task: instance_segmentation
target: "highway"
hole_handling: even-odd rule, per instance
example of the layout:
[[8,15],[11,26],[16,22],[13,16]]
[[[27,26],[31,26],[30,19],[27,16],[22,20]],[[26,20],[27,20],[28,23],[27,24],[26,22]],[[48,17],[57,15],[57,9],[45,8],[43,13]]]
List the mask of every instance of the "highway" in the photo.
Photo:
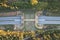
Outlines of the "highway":
[[11,17],[0,17],[0,25],[12,24],[21,24],[22,18],[21,20],[21,16],[15,16]]
[[[60,24],[60,17],[55,17],[57,16],[53,17],[55,16],[38,16],[38,21],[37,19],[39,25],[40,24]],[[21,24],[22,20],[21,16],[14,16],[12,17],[0,17],[0,25],[13,24]]]
[[39,16],[38,19],[38,24],[60,24],[60,17],[52,16]]

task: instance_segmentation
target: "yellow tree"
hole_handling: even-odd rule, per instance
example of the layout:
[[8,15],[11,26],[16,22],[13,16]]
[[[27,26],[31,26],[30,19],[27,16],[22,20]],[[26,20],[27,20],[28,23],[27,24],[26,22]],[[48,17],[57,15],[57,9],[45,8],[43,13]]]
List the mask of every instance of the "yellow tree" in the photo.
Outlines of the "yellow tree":
[[32,0],[30,1],[32,5],[37,5],[38,4],[38,0]]
[[6,5],[7,0],[0,0],[0,6],[8,7],[7,3]]
[[15,9],[19,9],[15,6],[15,7],[9,4],[13,4],[9,2],[16,2],[13,0],[14,1],[10,0],[0,0],[0,6],[3,7],[1,6],[8,8],[13,9],[17,8]]

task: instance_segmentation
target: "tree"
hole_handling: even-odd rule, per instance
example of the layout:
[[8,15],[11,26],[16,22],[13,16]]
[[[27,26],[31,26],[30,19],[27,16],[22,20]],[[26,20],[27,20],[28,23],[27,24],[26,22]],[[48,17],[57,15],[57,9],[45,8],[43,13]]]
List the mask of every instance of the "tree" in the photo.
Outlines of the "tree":
[[30,1],[32,5],[37,5],[38,1],[39,0],[32,0]]

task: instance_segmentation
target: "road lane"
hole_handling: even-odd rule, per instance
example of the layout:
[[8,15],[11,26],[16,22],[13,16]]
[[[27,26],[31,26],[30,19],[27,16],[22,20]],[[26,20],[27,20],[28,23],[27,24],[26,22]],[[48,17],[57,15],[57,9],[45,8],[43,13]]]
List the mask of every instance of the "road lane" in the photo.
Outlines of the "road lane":
[[12,24],[21,24],[22,20],[21,16],[15,16],[13,17],[0,17],[0,25]]
[[38,24],[60,24],[60,17],[48,16],[39,16],[38,19]]
[[44,19],[48,21],[59,21],[60,19],[60,17],[48,16],[39,16],[38,19],[41,20],[39,19]]

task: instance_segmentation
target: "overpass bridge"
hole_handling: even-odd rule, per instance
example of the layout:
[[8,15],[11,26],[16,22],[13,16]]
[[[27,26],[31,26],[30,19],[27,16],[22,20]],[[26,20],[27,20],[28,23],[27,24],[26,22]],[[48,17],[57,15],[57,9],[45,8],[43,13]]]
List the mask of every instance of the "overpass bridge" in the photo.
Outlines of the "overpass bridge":
[[[39,25],[40,24],[60,24],[60,17],[55,17],[57,16],[53,17],[55,16],[38,16],[38,21],[37,19]],[[22,22],[22,16],[13,16],[11,17],[0,17],[0,25],[13,24],[21,24]],[[27,20],[28,21],[31,19]],[[24,18],[24,20],[25,20],[25,19]],[[34,21],[34,20],[33,19],[33,21]]]
[[[19,28],[24,28],[19,26],[21,25],[23,21],[28,21],[30,22],[35,21],[35,19],[25,19],[23,20],[22,17],[23,16],[11,16],[9,17],[0,17],[0,25],[5,25],[9,24],[14,25]],[[54,16],[38,16],[38,19],[36,19],[37,20],[39,25],[48,24],[60,24],[60,17]]]

